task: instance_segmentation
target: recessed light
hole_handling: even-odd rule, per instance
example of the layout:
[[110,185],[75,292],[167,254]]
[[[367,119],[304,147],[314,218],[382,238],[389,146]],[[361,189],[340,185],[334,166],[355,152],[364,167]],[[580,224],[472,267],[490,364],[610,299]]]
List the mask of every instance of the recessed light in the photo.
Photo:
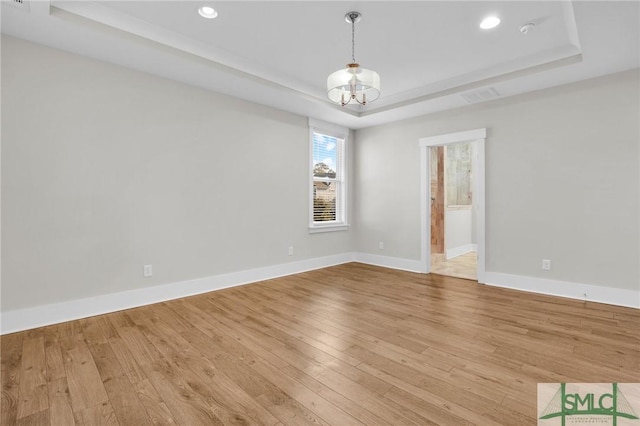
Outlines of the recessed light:
[[218,16],[218,12],[213,8],[208,6],[203,6],[198,9],[198,13],[203,17],[208,19],[212,19],[217,17]]
[[494,16],[487,16],[480,24],[480,28],[483,29],[490,29],[494,28],[500,24],[500,20],[498,17]]

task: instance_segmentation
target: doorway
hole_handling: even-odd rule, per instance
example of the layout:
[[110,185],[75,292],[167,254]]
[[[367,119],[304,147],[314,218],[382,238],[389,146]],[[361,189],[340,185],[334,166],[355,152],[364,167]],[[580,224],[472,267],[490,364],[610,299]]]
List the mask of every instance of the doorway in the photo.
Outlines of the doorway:
[[431,194],[430,198],[431,220],[431,273],[473,280],[477,280],[477,247],[473,217],[473,156],[474,144],[467,142],[430,147],[430,186]]
[[[475,278],[479,283],[484,283],[485,265],[485,227],[484,148],[487,129],[480,129],[421,138],[419,142],[421,149],[421,217],[422,221],[421,246],[421,259],[424,273],[438,273],[439,267],[435,262],[432,266],[432,254],[447,262],[453,260],[464,261],[466,256],[477,259],[475,267]],[[472,173],[465,186],[452,182],[450,192],[454,194],[447,200],[446,161],[448,146],[453,156],[456,150],[468,150]],[[451,207],[449,213],[456,212],[450,219],[450,225],[454,225],[454,229],[459,231],[463,228],[452,219],[455,215],[470,217],[470,227],[475,239],[468,243],[461,244],[451,239],[447,253],[447,206]],[[465,193],[471,196],[471,203],[464,203]],[[458,148],[454,145],[462,146],[467,143],[468,148]],[[460,170],[464,171],[464,164]],[[438,167],[439,162],[443,167]],[[456,167],[453,171],[458,172]],[[473,249],[477,250],[474,255]]]

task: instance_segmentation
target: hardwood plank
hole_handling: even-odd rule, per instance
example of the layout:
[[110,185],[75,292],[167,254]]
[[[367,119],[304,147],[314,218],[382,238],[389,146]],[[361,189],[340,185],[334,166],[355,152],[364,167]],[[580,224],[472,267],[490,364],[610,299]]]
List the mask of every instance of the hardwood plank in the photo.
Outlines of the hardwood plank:
[[[130,317],[121,313],[112,324],[117,328],[119,337],[114,339],[110,339],[110,343],[120,360],[121,365],[125,365],[127,373],[135,385],[138,392],[146,396],[140,398],[150,412],[146,404],[152,405],[157,420],[168,418],[170,423],[203,424],[223,424],[215,413],[193,390],[141,331]],[[140,310],[131,310],[128,314],[139,315]],[[165,405],[167,409],[167,414],[163,409]]]
[[[380,378],[388,381],[398,388],[388,392],[385,397],[412,410],[411,405],[404,396],[408,394],[427,404],[438,408],[444,412],[449,412],[453,415],[461,418],[476,425],[499,426],[503,426],[508,423],[498,422],[483,416],[483,414],[459,404],[456,400],[450,400],[445,397],[421,388],[370,366],[363,364],[360,368]],[[397,389],[401,390],[405,392],[398,392]],[[528,423],[533,424],[533,420]],[[528,424],[526,422],[521,424]]]
[[100,343],[102,344],[91,343],[89,347],[113,409],[115,416],[121,424],[149,425],[151,423],[144,407],[140,401],[136,392],[117,359],[111,347],[108,343]]
[[19,398],[17,406],[17,419],[27,417],[49,408],[47,391],[46,372],[46,362],[44,342],[43,337],[25,339],[23,343],[21,374],[19,388]]
[[49,417],[51,425],[71,425],[75,424],[75,419],[71,404],[70,396],[66,378],[62,377],[48,382],[49,410]]
[[45,425],[50,425],[49,410],[41,410],[25,417],[19,418],[15,424],[17,426],[31,426],[38,425],[36,426]]
[[88,426],[98,425],[109,426],[120,426],[110,402],[106,401],[96,405],[80,410],[77,416],[83,425]]
[[478,285],[467,280],[391,270],[363,264],[351,263],[258,283],[0,337],[2,369],[1,425],[154,424],[383,425],[536,425],[536,388],[538,382],[640,382],[640,310],[564,299]]
[[[219,335],[213,333],[209,326],[200,322],[203,326],[205,334],[220,344],[213,346],[207,343],[193,331],[184,330],[181,334],[196,348],[202,348],[201,352],[204,353],[225,371],[227,375],[241,387],[247,394],[252,396],[264,407],[284,424],[291,424],[295,425],[304,424],[325,424],[325,422],[262,376],[254,371],[251,366],[258,362],[267,362],[262,358],[257,356],[237,341],[225,335],[218,327],[214,333],[223,333]],[[195,324],[199,322],[192,314],[199,311],[187,303],[182,303],[189,310],[179,309],[181,314],[193,319]]]
[[64,361],[59,341],[48,332],[45,339],[46,374],[46,378],[48,382],[51,382],[66,377],[66,373],[64,365]]
[[171,413],[173,418],[179,419],[179,424],[192,424],[197,425],[201,424],[220,425],[224,424],[207,403],[203,401],[181,377],[175,370],[174,366],[164,361],[158,361],[150,365],[144,365],[143,368],[150,382],[164,400]]
[[20,370],[22,363],[22,356],[23,340],[25,333],[15,333],[3,336],[0,341],[2,397],[0,403],[0,424],[5,425],[16,424],[17,418],[17,410],[19,394]]
[[401,379],[405,382],[414,386],[425,390],[435,395],[439,395],[450,401],[455,401],[459,404],[485,416],[492,416],[494,411],[499,411],[495,416],[497,421],[518,424],[520,420],[518,414],[507,409],[499,409],[500,402],[504,399],[505,395],[496,390],[486,389],[480,386],[474,388],[465,383],[465,386],[456,386],[449,381],[432,375],[425,371],[413,368],[368,351],[358,346],[354,346],[348,350],[363,359],[363,363],[387,374]]
[[362,423],[337,406],[331,403],[308,388],[275,368],[267,364],[258,362],[252,365],[252,369],[261,375],[288,394],[293,396],[299,403],[322,418],[326,422],[333,425],[362,425]]
[[329,401],[339,406],[347,413],[367,425],[373,425],[377,424],[384,425],[394,424],[413,425],[425,425],[429,423],[425,418],[404,409],[391,401],[379,397],[380,395],[339,374],[328,368],[323,371],[316,371],[314,376],[305,373],[293,367],[287,367],[281,371],[300,382]]
[[444,403],[441,407],[437,404],[417,397],[412,394],[394,386],[384,396],[392,401],[396,402],[401,406],[405,407],[406,410],[417,413],[427,419],[430,423],[440,425],[451,425],[462,426],[475,424],[449,411],[449,406]]
[[141,365],[137,363],[134,356],[129,350],[120,337],[109,337],[109,344],[115,356],[118,360],[129,381],[135,390],[140,401],[152,424],[177,424],[171,412],[157,391],[147,377]]
[[[242,324],[229,319],[224,314],[215,316],[216,325],[229,336],[238,342],[253,354],[273,365],[277,367],[283,367],[288,365],[285,361],[276,356],[267,349],[265,340],[268,336],[256,334],[246,328]],[[209,300],[204,300],[202,305],[199,300],[191,302],[205,311],[212,307],[217,309],[217,306]]]
[[295,401],[285,393],[269,393],[258,396],[256,400],[267,409],[285,425],[296,426],[324,426],[329,425],[324,420]]
[[68,386],[74,413],[79,413],[86,409],[90,409],[108,402],[108,398],[98,371],[91,353],[88,348],[85,341],[80,321],[61,324],[60,329],[60,338]]
[[[172,326],[179,317],[173,315],[165,306],[159,305],[150,312],[161,316],[153,316],[154,320],[137,316],[134,320],[148,338],[171,363],[196,393],[201,395],[203,400],[211,407],[224,424],[261,421],[265,424],[277,424],[277,419],[271,416],[269,412],[259,405],[222,371],[219,369],[203,355],[193,348],[190,343],[161,318],[171,319]],[[219,386],[212,387],[208,384],[213,381]]]

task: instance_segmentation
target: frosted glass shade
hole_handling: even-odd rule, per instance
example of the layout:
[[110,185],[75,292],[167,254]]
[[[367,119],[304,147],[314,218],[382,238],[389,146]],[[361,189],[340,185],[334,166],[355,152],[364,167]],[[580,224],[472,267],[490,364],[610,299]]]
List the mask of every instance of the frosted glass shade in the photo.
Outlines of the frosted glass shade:
[[380,78],[377,72],[359,67],[354,64],[350,64],[347,68],[339,70],[329,75],[327,79],[327,93],[330,100],[337,103],[346,104],[352,99],[352,94],[356,95],[355,100],[362,104],[376,100],[380,94]]

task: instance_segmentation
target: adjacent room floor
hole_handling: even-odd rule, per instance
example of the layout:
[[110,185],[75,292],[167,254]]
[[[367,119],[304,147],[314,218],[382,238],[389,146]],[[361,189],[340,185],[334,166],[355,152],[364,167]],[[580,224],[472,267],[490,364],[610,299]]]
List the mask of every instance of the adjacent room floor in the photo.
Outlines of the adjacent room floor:
[[439,254],[435,253],[431,255],[431,273],[473,280],[477,280],[477,252],[473,251],[447,260],[444,254]]
[[353,263],[23,332],[1,336],[3,393],[0,424],[60,425],[231,424],[308,425],[536,425],[538,382],[639,382],[640,310],[557,298],[480,285],[469,280],[411,273]]

